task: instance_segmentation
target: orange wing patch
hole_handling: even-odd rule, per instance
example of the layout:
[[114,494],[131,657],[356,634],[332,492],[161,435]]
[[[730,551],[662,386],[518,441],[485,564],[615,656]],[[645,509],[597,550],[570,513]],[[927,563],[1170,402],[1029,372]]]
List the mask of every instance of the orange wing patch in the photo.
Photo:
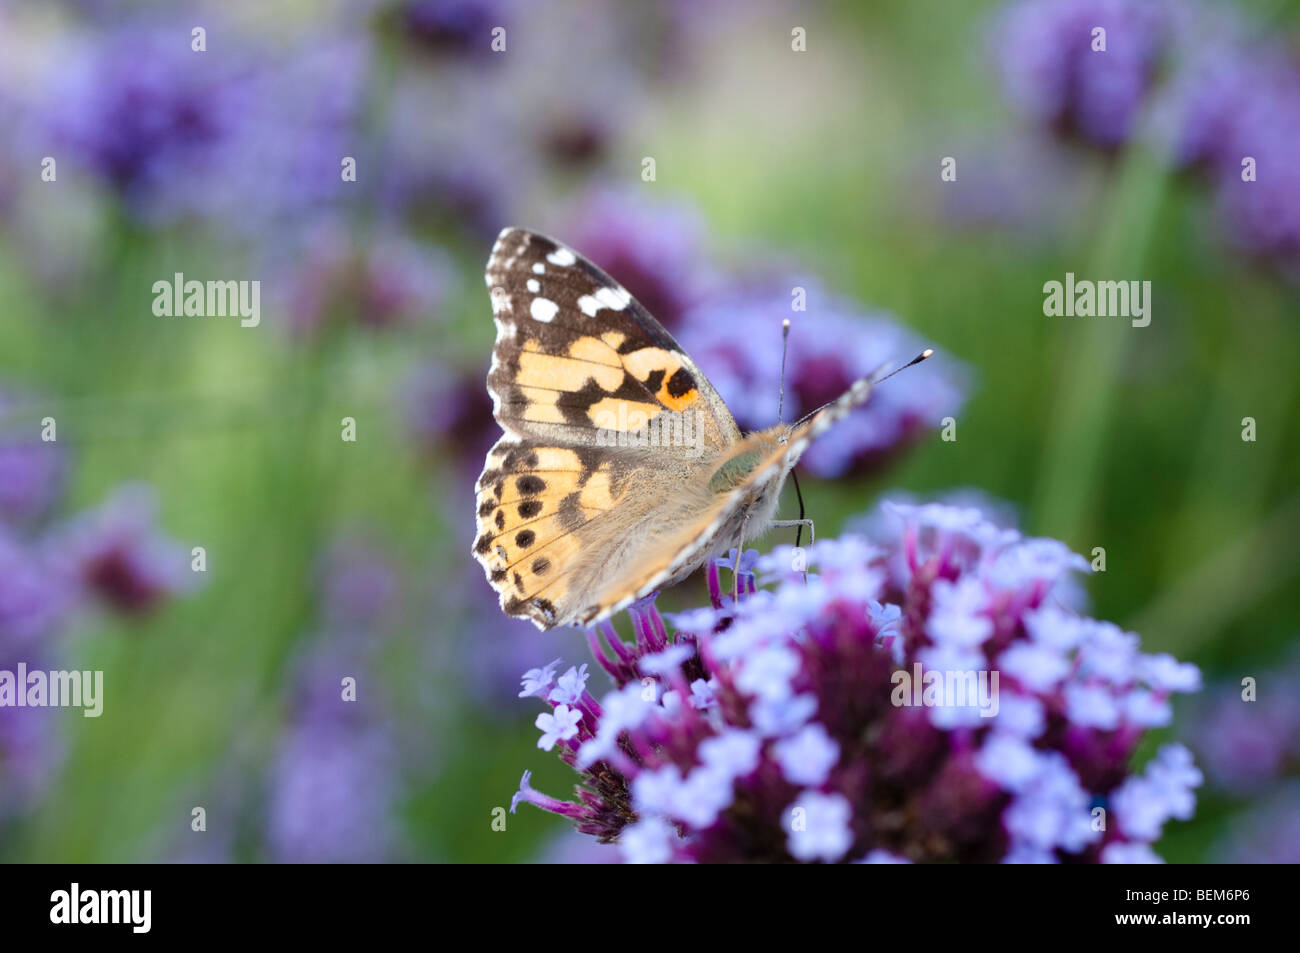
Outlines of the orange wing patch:
[[651,347],[640,349],[624,356],[623,363],[629,372],[653,391],[656,398],[663,406],[676,412],[684,411],[694,405],[701,397],[693,375],[685,366],[681,354],[666,349]]
[[[604,390],[613,392],[623,381],[623,368],[617,363],[593,360],[585,356],[566,356],[549,353],[534,341],[528,341],[519,355],[519,371],[514,383],[521,386],[541,387],[556,391],[571,392],[579,384],[591,378]],[[587,341],[598,347],[603,347],[595,338],[584,338],[574,342],[575,346]]]

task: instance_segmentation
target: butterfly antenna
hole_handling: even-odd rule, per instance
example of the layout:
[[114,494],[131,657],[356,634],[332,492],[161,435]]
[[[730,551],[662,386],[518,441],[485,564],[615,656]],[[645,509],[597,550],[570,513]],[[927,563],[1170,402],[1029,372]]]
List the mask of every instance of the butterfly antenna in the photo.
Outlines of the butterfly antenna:
[[805,507],[798,479],[796,470],[792,469],[790,473],[795,491],[799,507],[799,524],[796,528],[796,538],[795,545],[796,549],[800,547],[801,543],[802,524],[805,518]]
[[[783,342],[778,409],[778,425],[782,422],[783,412],[784,383],[790,326],[790,320],[784,318],[782,328]],[[796,529],[796,535],[795,548],[799,547],[801,543],[802,523],[805,517],[805,506],[796,472],[793,468],[790,473],[795,490],[799,506],[799,524]]]
[[933,348],[927,348],[920,353],[906,364],[891,371],[879,377],[875,377],[870,381],[873,387],[886,380],[898,373],[927,359],[935,353]]
[[778,415],[778,426],[782,421],[784,389],[784,382],[790,325],[789,319],[784,319],[782,328],[783,344],[779,390]]

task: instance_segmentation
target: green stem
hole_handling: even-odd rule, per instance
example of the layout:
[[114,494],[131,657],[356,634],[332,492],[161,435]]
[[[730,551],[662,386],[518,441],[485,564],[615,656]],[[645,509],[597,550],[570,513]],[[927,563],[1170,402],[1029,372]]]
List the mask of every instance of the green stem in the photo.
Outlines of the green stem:
[[[1035,530],[1056,536],[1079,548],[1088,545],[1089,512],[1104,457],[1106,432],[1116,401],[1121,368],[1133,334],[1146,332],[1120,317],[1050,318],[1046,320],[1087,322],[1071,329],[1070,341],[1077,343],[1062,356],[1056,404],[1048,430],[1040,481],[1032,512]],[[1088,272],[1077,277],[1093,280],[1131,280],[1141,278],[1144,259],[1165,189],[1167,164],[1153,152],[1137,146],[1126,154],[1116,174],[1115,187],[1109,190],[1101,230],[1088,261]]]

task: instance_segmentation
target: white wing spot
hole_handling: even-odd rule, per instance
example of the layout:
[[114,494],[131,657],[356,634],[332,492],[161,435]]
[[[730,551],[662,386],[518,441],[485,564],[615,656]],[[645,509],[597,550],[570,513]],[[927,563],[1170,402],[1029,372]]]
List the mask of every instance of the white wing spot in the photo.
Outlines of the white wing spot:
[[584,295],[579,297],[577,303],[582,312],[589,317],[594,317],[601,308],[607,308],[617,311],[625,309],[632,297],[622,288],[601,287],[594,295]]
[[541,262],[537,262],[532,265],[532,269],[533,273],[540,275],[545,273],[545,267]]
[[558,266],[568,266],[573,265],[576,261],[575,255],[567,248],[560,247],[553,252],[547,255],[547,261]]
[[630,301],[630,295],[622,288],[601,287],[596,293],[595,297],[601,306],[617,311],[623,310]]
[[549,299],[541,297],[533,298],[530,307],[530,313],[533,318],[541,322],[547,323],[551,322],[558,311],[558,305]]
[[536,295],[540,290],[540,283],[535,279],[529,279],[526,283],[527,290]]

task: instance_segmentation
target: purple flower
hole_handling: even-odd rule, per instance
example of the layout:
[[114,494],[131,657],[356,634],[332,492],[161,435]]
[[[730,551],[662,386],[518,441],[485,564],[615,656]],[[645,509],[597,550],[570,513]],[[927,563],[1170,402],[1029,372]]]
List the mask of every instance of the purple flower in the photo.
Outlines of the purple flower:
[[292,260],[292,270],[285,281],[284,306],[292,332],[301,335],[320,334],[333,324],[355,324],[365,328],[379,330],[436,317],[451,274],[451,266],[441,249],[428,247],[387,230],[359,241],[345,228],[336,223],[311,231],[305,248]]
[[72,47],[56,60],[48,86],[49,98],[36,109],[46,122],[51,140],[69,150],[74,162],[86,166],[123,197],[129,208],[148,219],[156,219],[190,211],[208,199],[202,182],[214,180],[221,172],[223,145],[237,134],[250,103],[250,90],[236,52],[193,52],[189,25],[136,22],[110,27],[102,25],[72,40]]
[[[390,568],[367,549],[357,549],[355,542],[338,542],[328,551],[320,581],[330,629],[311,641],[298,656],[291,673],[288,718],[270,773],[266,842],[276,862],[376,862],[395,859],[398,844],[390,819],[398,793],[400,759],[397,732],[379,702],[373,655],[380,642],[373,637],[381,617],[369,614],[385,602],[391,585]],[[367,637],[356,638],[356,626],[367,632]]]
[[[1106,149],[1121,146],[1129,139],[1173,37],[1173,13],[1162,0],[1022,0],[1010,6],[996,22],[990,39],[1009,98],[1032,120],[1055,131],[1078,136],[1090,144]],[[1093,49],[1101,44],[1096,30],[1104,30],[1105,50]]]
[[1290,56],[1247,47],[1235,50],[1230,61],[1216,70],[1195,75],[1183,132],[1181,157],[1188,162],[1200,161],[1214,179],[1217,208],[1233,242],[1248,254],[1275,262],[1300,275],[1300,175],[1292,158],[1300,146],[1300,64]]
[[624,286],[663,326],[675,331],[688,308],[698,301],[714,280],[708,267],[704,244],[707,231],[700,213],[685,201],[652,201],[640,190],[628,187],[601,186],[587,190],[548,227]]
[[552,750],[558,742],[571,740],[577,736],[583,715],[580,710],[570,709],[567,705],[558,704],[552,713],[542,713],[538,715],[535,724],[543,733],[538,742],[538,747],[547,751]]
[[584,836],[569,828],[564,828],[546,844],[534,862],[540,864],[594,864],[617,863],[621,861],[619,848],[609,845],[603,845],[592,838]]
[[1243,698],[1244,688],[1238,681],[1215,686],[1191,722],[1187,738],[1197,754],[1214,786],[1236,795],[1257,794],[1283,777],[1300,764],[1300,661],[1293,661],[1279,669],[1258,673],[1255,698],[1248,701]]
[[[782,546],[757,561],[761,586],[745,586],[738,604],[724,595],[716,560],[709,568],[711,607],[679,614],[672,635],[648,599],[631,612],[635,642],[628,644],[607,621],[589,636],[596,659],[619,686],[601,698],[551,695],[555,664],[532,695],[549,698],[554,712],[539,719],[543,742],[580,775],[574,800],[553,799],[524,783],[517,798],[571,819],[578,830],[619,845],[630,862],[792,861],[1134,862],[1154,857],[1149,847],[1169,820],[1190,817],[1201,775],[1182,746],[1165,746],[1139,775],[1131,773],[1129,760],[1148,726],[1167,722],[1167,708],[1153,719],[1149,702],[1198,687],[1198,674],[1166,656],[1143,656],[1132,634],[1059,607],[1052,595],[1063,579],[1088,565],[1055,541],[1030,539],[982,520],[977,512],[931,504],[890,508],[902,525],[891,550],[854,536],[819,542],[802,555]],[[681,703],[698,683],[713,685],[708,709]]]
[[497,437],[497,426],[492,415],[492,402],[485,388],[482,368],[469,372],[457,371],[439,362],[429,362],[418,367],[404,383],[401,396],[405,420],[424,454],[435,462],[452,459],[466,467],[466,480],[472,485],[482,466],[484,457]]
[[375,862],[391,859],[394,849],[393,832],[387,829],[393,802],[397,758],[388,732],[360,714],[356,717],[295,717],[281,741],[270,780],[267,843],[274,861],[296,863],[344,862]]
[[161,534],[157,528],[157,499],[151,488],[142,484],[126,484],[97,508],[80,514],[58,530],[50,542],[51,560],[85,593],[117,611],[132,615],[148,614],[169,597],[194,588],[196,576],[190,572],[190,555],[182,546]]
[[396,10],[399,22],[407,36],[418,45],[439,56],[485,57],[491,54],[492,28],[497,27],[510,28],[513,24],[514,4],[505,0],[404,0]]
[[[54,777],[63,757],[63,745],[58,733],[58,712],[52,709],[5,706],[0,708],[0,824],[35,805]],[[14,670],[15,662],[6,656],[0,656],[0,669]],[[33,669],[38,665],[29,655],[24,658]]]
[[[388,216],[413,224],[457,230],[485,240],[497,234],[511,209],[519,206],[537,178],[536,164],[522,160],[531,154],[517,120],[517,89],[506,88],[498,71],[449,67],[426,74],[402,75],[388,99],[388,119],[382,134],[379,197]],[[481,135],[484,127],[495,130],[490,142]]]
[[355,195],[355,188],[341,180],[341,159],[355,155],[370,59],[364,39],[321,35],[296,39],[293,46],[276,46],[264,38],[252,38],[218,17],[205,22],[207,51],[194,50],[191,21],[128,20],[85,29],[51,60],[44,96],[28,104],[43,141],[51,142],[54,155],[86,168],[121,199],[129,213],[149,224],[165,224],[192,217],[216,222],[235,234],[260,236],[270,223],[284,224]]
[[42,552],[17,538],[0,524],[0,661],[9,657],[22,658],[22,653],[39,644],[56,629],[73,602],[73,594],[60,575],[54,572]]
[[1300,782],[1293,781],[1280,787],[1266,798],[1242,812],[1230,822],[1227,832],[1212,851],[1212,859],[1218,863],[1300,864]]
[[325,553],[318,568],[318,584],[323,618],[330,629],[357,629],[368,631],[380,627],[384,619],[392,617],[395,603],[400,595],[400,581],[397,570],[388,556],[373,545],[358,537],[345,536],[336,540]]
[[[685,315],[679,340],[708,376],[744,429],[769,427],[777,420],[780,394],[782,321],[791,319],[783,417],[790,422],[840,396],[856,380],[891,364],[901,364],[919,353],[927,343],[883,314],[863,315],[847,301],[829,296],[813,280],[795,277],[784,283],[763,282],[760,286],[713,295]],[[957,413],[965,398],[965,370],[942,354],[883,383],[864,407],[836,425],[835,438],[813,442],[802,460],[808,470],[820,476],[831,477],[875,468],[902,446],[941,425],[943,418]],[[791,311],[796,287],[806,294],[807,313]]]
[[42,520],[62,493],[66,470],[66,456],[58,443],[40,441],[38,426],[40,414],[32,412],[19,415],[20,400],[13,394],[0,390],[0,523],[15,527],[28,527]]

